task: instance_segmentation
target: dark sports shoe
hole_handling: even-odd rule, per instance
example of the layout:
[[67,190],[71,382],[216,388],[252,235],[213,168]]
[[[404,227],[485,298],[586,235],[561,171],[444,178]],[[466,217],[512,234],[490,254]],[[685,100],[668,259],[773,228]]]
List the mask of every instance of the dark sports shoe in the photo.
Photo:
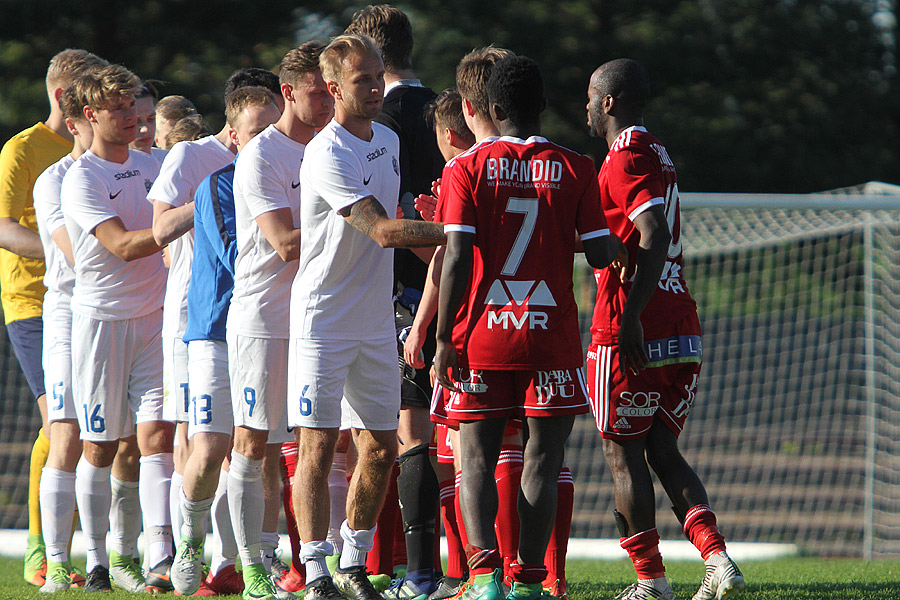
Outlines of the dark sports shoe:
[[442,578],[438,585],[437,589],[428,597],[428,600],[445,600],[456,597],[462,593],[464,581],[460,581],[456,586],[451,585],[446,578]]
[[336,587],[331,577],[321,577],[306,587],[304,600],[345,600],[344,597]]
[[109,572],[107,568],[101,565],[97,565],[87,576],[84,587],[83,588],[84,592],[111,592],[112,590]]
[[147,593],[157,594],[174,591],[174,586],[171,580],[171,568],[174,561],[173,557],[167,557],[149,570],[145,578],[145,588]]
[[377,591],[368,577],[365,566],[363,565],[345,569],[341,568],[336,569],[333,575],[334,584],[341,593],[349,600],[382,600],[382,596]]

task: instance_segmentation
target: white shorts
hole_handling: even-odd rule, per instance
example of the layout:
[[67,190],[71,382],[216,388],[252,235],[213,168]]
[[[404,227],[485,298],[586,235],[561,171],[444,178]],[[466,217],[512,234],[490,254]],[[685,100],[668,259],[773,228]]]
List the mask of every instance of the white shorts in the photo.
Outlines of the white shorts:
[[188,343],[187,348],[189,361],[188,366],[191,395],[188,417],[188,438],[193,437],[197,433],[219,433],[231,435],[233,430],[233,416],[228,365],[228,348],[225,341],[196,340]]
[[287,359],[288,339],[258,338],[228,334],[228,364],[231,386],[232,407],[235,427],[242,426],[252,429],[269,431],[268,444],[294,441],[293,432],[287,428],[286,400],[287,396]]
[[77,416],[73,400],[71,385],[72,365],[71,343],[72,335],[72,313],[67,303],[45,302],[43,316],[43,353],[42,360],[49,422],[64,420],[75,420]]
[[163,360],[161,343],[162,309],[131,320],[101,321],[74,314],[72,322],[72,391],[82,439],[96,442],[113,441],[135,434],[135,424],[162,420],[162,386]]
[[187,422],[190,400],[188,369],[189,360],[187,346],[180,337],[163,337],[162,342],[164,366],[163,371],[163,416],[166,421],[175,422]]
[[397,361],[397,343],[394,337],[381,340],[353,341],[292,338],[290,342],[290,383],[288,393],[288,420],[291,427],[340,428],[342,423],[342,396],[347,401],[343,403],[345,412],[344,424],[357,429],[378,430],[397,430],[399,416],[401,377]]

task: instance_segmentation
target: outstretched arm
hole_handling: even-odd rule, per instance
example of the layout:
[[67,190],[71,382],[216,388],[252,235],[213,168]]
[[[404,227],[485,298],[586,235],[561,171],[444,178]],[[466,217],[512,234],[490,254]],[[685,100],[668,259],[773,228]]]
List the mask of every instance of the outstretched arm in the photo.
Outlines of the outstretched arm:
[[115,217],[98,224],[93,232],[98,241],[112,253],[123,260],[130,261],[149,256],[163,249],[155,242],[151,229],[146,229],[131,231],[127,230],[119,217]]
[[193,227],[194,208],[193,200],[179,207],[175,207],[165,202],[157,200],[153,202],[153,218],[152,231],[156,243],[161,246],[165,246],[183,235]]
[[349,224],[371,238],[383,248],[404,248],[435,246],[445,243],[446,239],[442,224],[423,221],[417,221],[406,219],[393,219],[389,218],[384,208],[374,196],[368,196],[339,211],[339,214],[345,218]]

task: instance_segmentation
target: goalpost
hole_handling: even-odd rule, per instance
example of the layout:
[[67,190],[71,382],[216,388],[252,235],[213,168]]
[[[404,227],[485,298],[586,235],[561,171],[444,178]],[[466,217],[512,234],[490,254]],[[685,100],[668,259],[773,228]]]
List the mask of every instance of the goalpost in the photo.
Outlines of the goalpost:
[[[704,358],[697,398],[681,439],[683,451],[706,485],[721,528],[729,541],[796,543],[806,554],[878,557],[900,556],[900,311],[900,196],[831,194],[793,195],[681,194],[686,283],[698,304],[704,337]],[[613,517],[612,483],[603,461],[600,440],[590,419],[580,419],[570,441],[567,459],[575,477],[575,510],[572,537],[617,538]],[[582,312],[585,341],[595,287],[583,260],[576,275],[576,292]],[[657,486],[659,532],[664,539],[684,539],[664,492]]]

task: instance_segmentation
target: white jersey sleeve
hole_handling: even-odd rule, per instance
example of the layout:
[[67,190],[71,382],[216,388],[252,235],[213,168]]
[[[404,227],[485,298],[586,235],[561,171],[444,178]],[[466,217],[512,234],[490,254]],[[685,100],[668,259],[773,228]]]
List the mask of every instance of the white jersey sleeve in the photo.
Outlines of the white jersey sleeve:
[[315,188],[317,193],[333,210],[337,212],[372,194],[364,183],[366,177],[360,157],[355,153],[354,149],[343,144],[331,143],[329,148],[324,148],[307,158],[310,164],[304,165],[306,174],[315,179]]

